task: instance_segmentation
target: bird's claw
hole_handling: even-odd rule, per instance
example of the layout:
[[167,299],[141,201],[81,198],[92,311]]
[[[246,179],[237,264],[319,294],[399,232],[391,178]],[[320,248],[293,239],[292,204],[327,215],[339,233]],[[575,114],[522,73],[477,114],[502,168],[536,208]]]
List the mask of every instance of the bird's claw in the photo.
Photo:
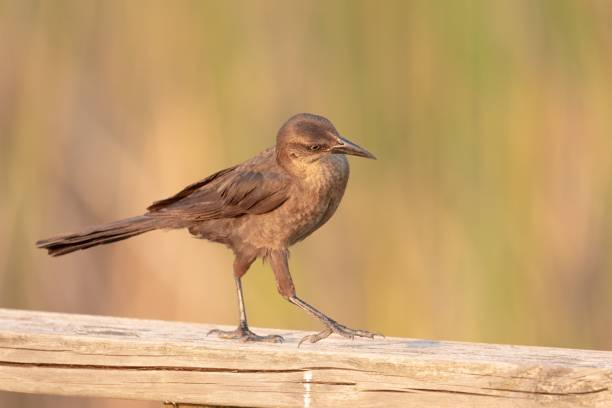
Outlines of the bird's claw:
[[320,332],[305,336],[298,342],[298,348],[303,342],[307,341],[311,343],[315,343],[329,336],[334,333],[346,338],[353,339],[356,337],[363,337],[373,339],[377,336],[384,337],[382,334],[369,332],[364,330],[354,329],[349,328],[337,322],[331,320],[325,323],[328,327]]
[[236,329],[231,331],[227,331],[216,329],[210,330],[206,336],[210,336],[211,334],[223,339],[234,339],[239,340],[243,342],[257,342],[280,343],[284,341],[283,337],[278,335],[272,335],[262,336],[258,335],[253,332],[247,327],[240,326]]

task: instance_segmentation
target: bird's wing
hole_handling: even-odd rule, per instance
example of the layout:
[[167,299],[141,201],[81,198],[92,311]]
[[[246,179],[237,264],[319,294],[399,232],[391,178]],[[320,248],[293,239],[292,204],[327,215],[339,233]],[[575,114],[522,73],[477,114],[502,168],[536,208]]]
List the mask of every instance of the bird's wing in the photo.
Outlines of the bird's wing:
[[283,204],[289,197],[289,177],[279,172],[239,166],[216,174],[206,179],[187,187],[176,195],[168,199],[160,201],[149,207],[150,214],[154,216],[176,218],[183,220],[198,221],[213,219],[238,217],[247,214],[262,214],[274,210]]
[[229,168],[224,169],[213,174],[204,179],[189,185],[174,195],[168,198],[156,201],[146,209],[149,211],[154,212],[163,209],[179,201],[195,192],[228,173],[232,172],[238,166],[234,166]]
[[224,216],[237,216],[245,214],[261,214],[269,212],[277,208],[285,202],[289,197],[289,177],[273,172],[245,171],[243,172],[237,172],[234,177],[229,177],[220,184],[217,191],[222,199],[223,207],[221,211]]

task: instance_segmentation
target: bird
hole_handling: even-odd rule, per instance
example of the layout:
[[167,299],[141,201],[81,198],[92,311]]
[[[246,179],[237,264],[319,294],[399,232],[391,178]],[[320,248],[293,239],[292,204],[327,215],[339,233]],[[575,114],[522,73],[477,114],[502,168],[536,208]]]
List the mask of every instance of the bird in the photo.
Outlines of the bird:
[[233,331],[214,329],[207,333],[223,339],[234,339],[246,342],[283,342],[283,337],[276,335],[259,336],[251,330],[248,325],[241,279],[255,260],[261,258],[270,265],[275,277],[277,289],[281,296],[323,323],[323,330],[303,337],[298,344],[305,342],[316,343],[334,333],[349,339],[357,337],[374,338],[378,333],[350,328],[336,321],[297,296],[288,264],[289,247],[303,240],[328,221],[336,211],[344,194],[349,177],[349,164],[346,155],[375,159],[373,154],[339,134],[332,122],[325,117],[309,113],[300,113],[289,118],[278,130],[275,145],[239,164],[219,171],[186,187],[171,197],[154,202],[144,214],[101,225],[92,226],[79,233],[66,234],[36,241],[37,247],[46,249],[51,256],[58,256],[100,245],[112,243],[158,229],[186,229],[195,237],[226,245],[234,252],[233,272],[237,293],[239,313],[239,326]]

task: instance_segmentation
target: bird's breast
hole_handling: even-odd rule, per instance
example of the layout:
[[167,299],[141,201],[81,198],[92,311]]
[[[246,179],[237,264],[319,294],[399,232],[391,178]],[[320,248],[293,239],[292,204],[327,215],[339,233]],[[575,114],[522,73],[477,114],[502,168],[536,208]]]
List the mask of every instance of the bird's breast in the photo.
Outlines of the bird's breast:
[[305,238],[325,223],[334,213],[340,202],[345,190],[349,175],[348,161],[344,155],[330,155],[330,157],[312,164],[302,176],[295,178],[292,184],[288,200],[278,208],[268,213],[256,215],[252,215],[238,221],[235,237],[236,240],[255,248],[264,249],[279,249],[286,248]]
[[349,175],[348,161],[344,155],[332,155],[327,158],[316,163],[295,185],[295,189],[291,198],[294,210],[288,216],[291,233],[287,240],[289,246],[305,238],[329,220],[339,205],[345,190]]

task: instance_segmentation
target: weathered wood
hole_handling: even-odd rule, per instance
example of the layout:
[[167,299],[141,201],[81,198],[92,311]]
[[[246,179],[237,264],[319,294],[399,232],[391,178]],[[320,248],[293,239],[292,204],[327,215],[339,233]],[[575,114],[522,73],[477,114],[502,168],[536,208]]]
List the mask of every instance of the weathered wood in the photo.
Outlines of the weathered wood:
[[298,350],[297,343],[304,332],[259,329],[260,333],[273,333],[285,336],[285,344],[248,344],[205,337],[211,326],[196,324],[21,311],[0,309],[0,390],[33,393],[126,398],[224,406],[298,407],[393,407],[576,407],[612,407],[612,352],[419,340],[396,338],[352,341],[333,337],[315,345],[305,344]]

